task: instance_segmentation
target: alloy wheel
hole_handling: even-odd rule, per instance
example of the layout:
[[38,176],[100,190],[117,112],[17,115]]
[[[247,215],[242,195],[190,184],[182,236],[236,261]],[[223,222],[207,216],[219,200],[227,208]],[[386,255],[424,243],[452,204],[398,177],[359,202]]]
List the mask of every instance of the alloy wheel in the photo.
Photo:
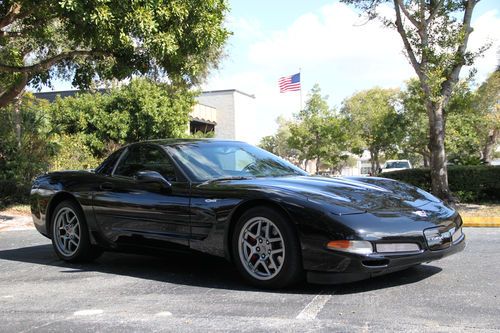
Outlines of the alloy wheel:
[[65,256],[71,256],[75,254],[79,247],[80,243],[81,233],[81,229],[80,222],[76,213],[69,207],[65,207],[59,210],[54,221],[54,239],[58,250]]
[[282,269],[285,258],[285,246],[282,234],[276,225],[270,220],[264,217],[255,217],[248,220],[244,225],[239,235],[238,244],[239,257],[246,271],[253,277],[259,280],[269,280],[275,277]]

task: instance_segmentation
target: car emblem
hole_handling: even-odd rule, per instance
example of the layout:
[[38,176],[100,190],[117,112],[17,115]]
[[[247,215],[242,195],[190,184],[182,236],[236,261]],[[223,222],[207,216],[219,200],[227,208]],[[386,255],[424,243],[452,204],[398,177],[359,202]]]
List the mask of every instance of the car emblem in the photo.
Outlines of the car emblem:
[[415,211],[412,213],[420,217],[427,217],[427,213],[424,211],[420,210],[419,211]]
[[205,199],[205,202],[208,203],[213,203],[217,202],[217,199]]

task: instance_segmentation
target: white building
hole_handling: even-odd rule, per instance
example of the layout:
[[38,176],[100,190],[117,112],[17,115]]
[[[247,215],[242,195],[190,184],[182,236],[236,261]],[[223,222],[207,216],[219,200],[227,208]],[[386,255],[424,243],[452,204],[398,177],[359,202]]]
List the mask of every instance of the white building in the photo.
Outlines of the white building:
[[203,109],[209,107],[214,111],[214,117],[212,121],[215,122],[214,130],[216,138],[237,140],[246,141],[251,141],[253,138],[251,134],[256,125],[255,96],[235,89],[228,90],[204,91],[197,99],[200,106],[195,107],[191,117],[197,117],[199,113],[197,109]]

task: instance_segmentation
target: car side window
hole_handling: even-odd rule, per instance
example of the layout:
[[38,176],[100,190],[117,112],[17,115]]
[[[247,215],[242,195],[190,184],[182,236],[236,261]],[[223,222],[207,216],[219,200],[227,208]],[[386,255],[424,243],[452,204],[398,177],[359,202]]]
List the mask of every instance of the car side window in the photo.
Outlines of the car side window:
[[123,149],[119,149],[111,154],[100,166],[96,168],[95,172],[99,174],[105,175],[109,175],[111,174],[116,163],[123,151]]
[[132,146],[127,152],[120,162],[115,171],[115,175],[126,177],[134,177],[138,171],[156,171],[162,175],[167,181],[176,181],[176,175],[174,166],[171,162],[159,148],[148,146]]

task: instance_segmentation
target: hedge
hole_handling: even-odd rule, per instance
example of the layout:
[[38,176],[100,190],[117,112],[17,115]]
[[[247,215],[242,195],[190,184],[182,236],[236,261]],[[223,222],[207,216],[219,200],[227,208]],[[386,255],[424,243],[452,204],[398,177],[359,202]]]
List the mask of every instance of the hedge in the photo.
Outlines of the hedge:
[[0,180],[0,209],[1,209],[13,204],[29,204],[30,185],[19,185],[16,181],[10,180]]
[[[476,202],[500,202],[500,166],[492,166],[479,165],[475,166],[448,166],[448,176],[449,186],[454,196],[458,198],[461,202],[475,203]],[[395,171],[382,174],[383,177],[399,180],[404,182],[421,188],[430,192],[431,186],[430,169],[407,169],[405,170]]]

